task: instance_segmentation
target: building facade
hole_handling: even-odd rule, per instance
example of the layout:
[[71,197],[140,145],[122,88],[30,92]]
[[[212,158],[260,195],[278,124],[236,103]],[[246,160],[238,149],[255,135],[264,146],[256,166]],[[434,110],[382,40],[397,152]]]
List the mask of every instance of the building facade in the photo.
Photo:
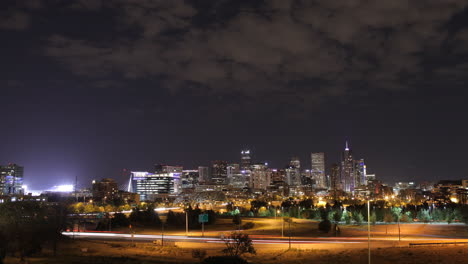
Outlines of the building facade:
[[315,188],[320,189],[325,189],[327,184],[326,183],[325,162],[325,153],[321,152],[317,152],[319,153],[311,153],[311,176],[315,183]]
[[24,191],[22,187],[23,185],[24,167],[20,166],[16,164],[9,164],[4,166],[0,166],[0,195],[22,195]]

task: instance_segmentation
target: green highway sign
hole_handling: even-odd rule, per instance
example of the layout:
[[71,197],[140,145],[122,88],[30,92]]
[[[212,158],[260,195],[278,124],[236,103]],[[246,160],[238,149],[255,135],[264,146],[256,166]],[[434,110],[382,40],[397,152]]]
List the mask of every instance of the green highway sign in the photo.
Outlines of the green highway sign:
[[200,222],[198,223],[207,223],[208,221],[208,214],[200,214],[199,217],[198,221]]

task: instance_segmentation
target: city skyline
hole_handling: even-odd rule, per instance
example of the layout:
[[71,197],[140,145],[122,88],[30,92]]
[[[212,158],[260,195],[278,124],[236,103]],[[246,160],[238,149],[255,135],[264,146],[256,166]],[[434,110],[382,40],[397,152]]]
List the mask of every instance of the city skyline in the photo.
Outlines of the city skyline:
[[431,181],[465,178],[468,172],[464,166],[468,129],[465,119],[468,78],[465,73],[468,41],[468,10],[465,1],[436,1],[423,5],[416,2],[392,1],[392,3],[357,1],[346,2],[231,0],[210,3],[196,0],[178,1],[92,1],[80,0],[69,3],[41,0],[1,1],[0,30],[5,40],[0,43],[0,81],[2,118],[0,164],[16,163],[25,167],[25,183],[40,188],[73,182],[76,176],[83,182],[109,177],[124,181],[121,173],[124,168],[144,169],[156,162],[182,165],[188,169],[217,160],[238,160],[238,150],[247,147],[275,167],[282,167],[295,155],[308,165],[311,152],[325,152],[328,160],[340,163],[343,140],[350,138],[355,158],[364,158],[371,171],[384,181]]

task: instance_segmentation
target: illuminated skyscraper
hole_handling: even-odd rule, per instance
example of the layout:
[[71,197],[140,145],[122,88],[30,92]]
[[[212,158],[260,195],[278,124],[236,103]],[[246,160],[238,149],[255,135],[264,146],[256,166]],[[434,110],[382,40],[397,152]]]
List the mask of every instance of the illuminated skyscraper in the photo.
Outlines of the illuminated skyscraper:
[[366,166],[364,162],[364,159],[359,159],[361,160],[355,160],[354,163],[354,179],[355,183],[354,186],[356,187],[360,186],[365,185],[367,184],[366,177]]
[[346,141],[345,149],[344,150],[342,154],[341,171],[341,183],[344,191],[349,192],[355,191],[354,190],[355,185],[354,187],[355,182],[354,175],[354,165],[353,167],[354,161],[352,156],[352,152],[350,149],[348,145],[348,141]]
[[301,181],[300,161],[298,157],[293,157],[290,162],[289,166],[285,169],[286,173],[286,181],[289,186],[300,186],[302,182]]
[[206,184],[210,184],[211,180],[210,170],[209,167],[204,166],[200,166],[198,167],[199,177],[199,183]]
[[227,184],[227,162],[223,161],[213,161],[212,166],[211,179],[211,183],[214,184]]
[[235,183],[237,179],[237,177],[240,173],[240,165],[238,164],[228,164],[227,167],[227,184],[232,185],[234,185],[234,181]]
[[340,178],[340,168],[338,164],[335,163],[331,165],[330,172],[330,191],[335,197],[336,200],[336,194],[339,189],[340,191],[340,182],[339,184]]
[[250,167],[252,163],[251,158],[251,154],[250,150],[242,150],[241,153],[241,160],[240,169],[246,171],[246,170],[250,170]]
[[311,153],[311,161],[312,167],[311,174],[312,178],[315,182],[315,184],[316,188],[321,189],[325,189],[326,187],[325,165],[325,153],[321,152],[317,153]]
[[5,166],[0,166],[0,195],[12,195],[23,194],[23,188],[22,190],[23,180],[24,168],[15,164],[9,164]]
[[260,164],[256,164],[252,165],[251,178],[251,182],[250,187],[254,189],[259,189],[266,190],[267,188],[271,183],[271,170],[269,169],[268,168],[267,164],[259,163]]

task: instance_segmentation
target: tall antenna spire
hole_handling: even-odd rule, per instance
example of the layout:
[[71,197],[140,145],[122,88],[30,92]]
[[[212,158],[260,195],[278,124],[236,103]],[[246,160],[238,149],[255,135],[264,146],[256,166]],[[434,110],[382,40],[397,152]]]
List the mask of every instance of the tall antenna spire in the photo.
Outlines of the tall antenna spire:
[[345,150],[348,151],[349,150],[348,141],[347,139],[345,145]]

